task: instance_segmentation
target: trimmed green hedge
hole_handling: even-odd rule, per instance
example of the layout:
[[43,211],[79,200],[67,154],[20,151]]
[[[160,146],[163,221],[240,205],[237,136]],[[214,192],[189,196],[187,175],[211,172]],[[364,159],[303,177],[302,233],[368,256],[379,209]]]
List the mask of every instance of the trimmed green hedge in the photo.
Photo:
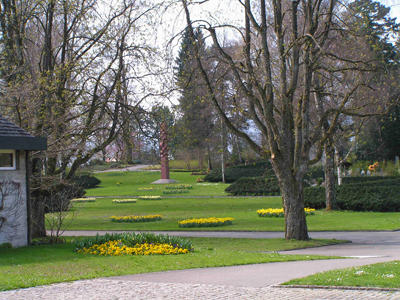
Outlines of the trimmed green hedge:
[[234,195],[251,195],[255,196],[260,195],[268,195],[266,196],[280,195],[280,191],[278,182],[276,177],[270,177],[266,178],[262,177],[242,177],[225,189],[225,191]]
[[[231,183],[243,177],[262,177],[260,176],[269,177],[273,172],[270,163],[266,161],[258,161],[260,162],[251,163],[247,165],[239,165],[226,168],[225,173],[225,180],[227,183]],[[210,182],[221,182],[222,180],[221,169],[214,169],[209,174],[204,177],[204,180]]]
[[85,189],[98,187],[97,186],[102,182],[99,179],[91,175],[86,174],[82,175],[79,175],[72,178],[72,182],[73,182],[81,187]]
[[[368,184],[345,184],[337,187],[337,198],[336,200],[337,208],[343,210],[364,211],[391,212],[400,211],[400,185],[390,185]],[[309,207],[317,209],[325,208],[325,189],[322,187],[310,187],[304,189],[304,195],[305,207]]]
[[400,176],[348,176],[350,177],[346,177],[342,178],[342,182],[343,184],[362,183],[376,181],[391,180],[396,179],[400,180]]

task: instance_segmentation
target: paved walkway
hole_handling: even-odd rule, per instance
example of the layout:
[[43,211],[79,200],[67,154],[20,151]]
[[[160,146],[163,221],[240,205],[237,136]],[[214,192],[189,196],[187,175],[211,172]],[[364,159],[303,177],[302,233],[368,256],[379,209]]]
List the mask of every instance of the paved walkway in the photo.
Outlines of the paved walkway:
[[[143,171],[143,169],[150,166],[151,165],[142,165],[138,164],[140,165],[129,166],[131,167],[121,168],[109,169],[101,171],[94,171],[94,173],[98,173],[115,172],[133,171]],[[147,170],[150,171],[155,171],[153,170]]]
[[[281,288],[273,286],[291,279],[327,270],[393,260],[400,260],[400,232],[310,232],[312,238],[325,238],[348,239],[353,243],[289,251],[282,251],[281,254],[315,254],[351,256],[355,258],[334,260],[304,261],[249,265],[215,268],[196,269],[151,273],[72,282],[5,292],[0,293],[0,299],[173,299],[330,299],[400,299],[400,291],[393,292],[369,290],[317,289]],[[171,235],[190,236],[266,238],[282,237],[282,233],[278,232],[167,232]],[[65,235],[92,235],[96,233],[92,231],[65,232]]]

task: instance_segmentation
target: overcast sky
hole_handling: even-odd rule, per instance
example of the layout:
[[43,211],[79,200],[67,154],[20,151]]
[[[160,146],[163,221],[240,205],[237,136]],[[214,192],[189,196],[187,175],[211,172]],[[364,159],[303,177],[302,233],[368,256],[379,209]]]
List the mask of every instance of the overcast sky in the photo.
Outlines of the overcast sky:
[[391,13],[392,17],[396,17],[399,19],[397,20],[399,23],[400,19],[400,0],[379,0],[379,2],[380,2],[386,6],[392,7],[391,8]]

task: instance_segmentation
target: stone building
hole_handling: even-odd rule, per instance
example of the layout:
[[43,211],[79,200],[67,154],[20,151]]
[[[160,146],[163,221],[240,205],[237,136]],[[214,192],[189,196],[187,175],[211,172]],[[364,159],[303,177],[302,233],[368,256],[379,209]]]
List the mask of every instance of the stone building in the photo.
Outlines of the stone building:
[[30,222],[29,181],[29,169],[27,165],[29,155],[29,151],[38,150],[45,150],[47,147],[47,142],[45,138],[34,137],[24,130],[4,118],[0,114],[0,244],[9,243],[14,247],[24,246],[28,244],[30,240],[30,233],[29,226]]

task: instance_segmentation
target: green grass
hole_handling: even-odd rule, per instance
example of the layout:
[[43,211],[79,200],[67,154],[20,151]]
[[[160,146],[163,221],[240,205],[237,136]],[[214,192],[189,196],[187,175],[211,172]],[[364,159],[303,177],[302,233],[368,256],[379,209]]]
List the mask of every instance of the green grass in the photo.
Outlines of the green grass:
[[[214,217],[234,217],[233,225],[219,227],[201,228],[201,230],[236,231],[284,231],[284,219],[261,217],[257,215],[256,210],[262,208],[281,208],[281,201],[280,197],[254,197],[242,198],[228,197],[226,198],[169,198],[158,200],[139,200],[135,203],[129,203],[122,205],[112,203],[112,198],[97,198],[96,202],[90,203],[74,203],[74,217],[66,229],[77,230],[199,230],[199,228],[178,228],[178,221],[189,218]],[[312,231],[335,230],[391,230],[400,228],[400,213],[385,213],[338,211],[328,212],[324,210],[318,210],[315,215],[307,216],[308,229]],[[164,218],[159,222],[139,223],[119,223],[111,222],[109,216],[140,215],[147,215],[149,214],[161,214]]]
[[320,273],[303,278],[289,281],[284,284],[305,285],[339,286],[377,287],[386,288],[400,288],[400,261],[394,261],[392,262],[382,263],[364,266],[331,271]]
[[[115,196],[162,195],[166,185],[156,185],[150,184],[160,178],[160,172],[142,171],[140,172],[111,172],[94,174],[102,183],[96,188],[87,190],[87,196]],[[196,178],[205,176],[192,176],[190,172],[171,172],[169,177],[178,181],[178,184],[189,184],[193,185],[193,189],[189,189],[189,193],[185,193],[185,196],[197,195],[204,196],[212,196],[227,195],[224,190],[230,184],[214,183],[197,183]],[[154,188],[151,191],[139,190],[141,188]]]
[[[178,195],[174,198],[169,198],[174,195],[163,195],[166,185],[154,185],[150,183],[160,178],[160,172],[111,172],[107,173],[95,174],[101,181],[100,187],[87,190],[87,196],[107,196],[111,198],[97,198],[95,203],[74,204],[75,216],[71,224],[67,229],[82,230],[194,230],[198,228],[179,228],[177,222],[183,219],[190,218],[215,217],[231,217],[236,218],[232,225],[214,228],[204,228],[200,230],[251,231],[284,231],[284,218],[262,218],[257,216],[256,210],[262,208],[282,208],[281,197],[233,197],[225,194],[224,189],[229,185],[220,183],[206,183],[200,184],[196,183],[197,176],[192,176],[186,172],[171,172],[171,178],[176,179],[181,184],[190,184],[194,187],[187,193]],[[353,230],[394,230],[400,228],[400,213],[396,212],[383,213],[379,212],[326,211],[321,209],[315,215],[307,217],[308,228],[313,231],[336,230],[340,231]],[[110,221],[109,216],[138,215],[146,215],[149,214],[163,214],[163,220],[159,222],[142,224],[138,223],[114,223]],[[123,196],[160,195],[163,200],[139,200],[135,203],[122,205],[112,204],[112,196]],[[152,188],[152,190],[140,190],[143,188]],[[213,196],[225,196],[222,198],[213,198]],[[200,195],[207,198],[194,198]]]
[[340,242],[331,240],[289,241],[281,239],[270,239],[266,240],[256,239],[245,239],[193,238],[193,245],[196,250],[192,253],[183,255],[161,256],[136,256],[104,257],[78,254],[73,251],[73,245],[69,243],[61,245],[47,245],[35,246],[12,249],[0,249],[0,291],[74,280],[141,273],[192,268],[212,267],[285,261],[321,259],[328,257],[316,256],[282,255],[278,253],[266,253],[266,251],[274,251],[325,245]]

